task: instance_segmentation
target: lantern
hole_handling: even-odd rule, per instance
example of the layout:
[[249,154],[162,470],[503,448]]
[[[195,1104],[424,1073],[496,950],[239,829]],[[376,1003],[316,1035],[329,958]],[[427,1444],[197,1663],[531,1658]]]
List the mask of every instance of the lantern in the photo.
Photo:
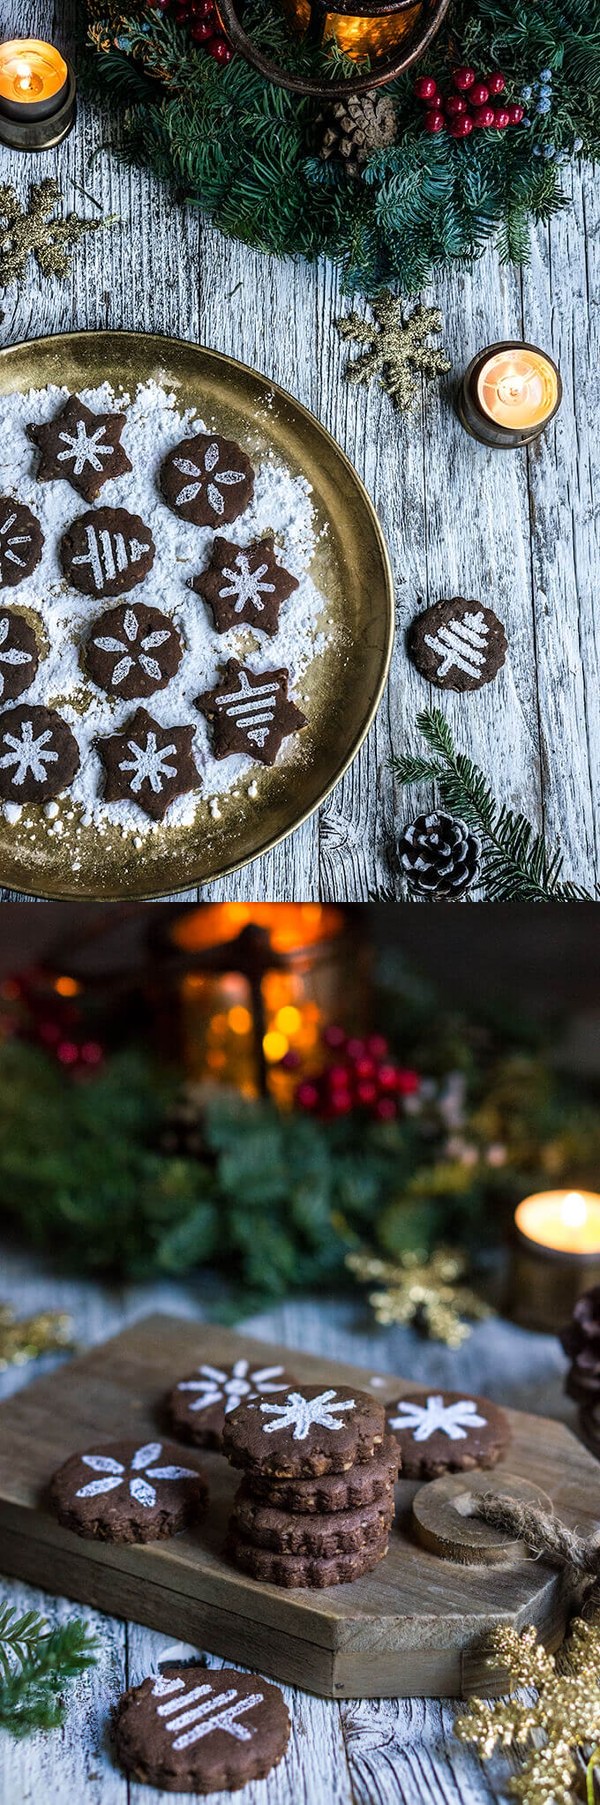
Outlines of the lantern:
[[353,60],[369,61],[369,71],[335,81],[293,74],[264,54],[244,30],[238,10],[239,0],[218,0],[218,10],[225,31],[236,49],[267,79],[287,89],[332,100],[379,87],[401,74],[423,54],[437,31],[448,8],[449,0],[331,0],[282,0],[283,10],[292,30],[314,49],[334,39],[343,55]]

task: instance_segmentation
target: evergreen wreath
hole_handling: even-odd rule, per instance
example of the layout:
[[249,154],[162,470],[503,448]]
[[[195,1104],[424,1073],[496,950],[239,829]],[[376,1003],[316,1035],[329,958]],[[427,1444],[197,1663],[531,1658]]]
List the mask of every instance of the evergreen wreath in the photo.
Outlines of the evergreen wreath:
[[[455,0],[425,65],[443,95],[451,88],[453,72],[468,64],[477,71],[502,70],[505,100],[524,117],[508,129],[477,129],[460,138],[447,129],[428,129],[412,70],[384,90],[396,111],[395,141],[387,125],[384,147],[369,154],[363,132],[358,162],[333,146],[330,131],[323,148],[323,103],[274,86],[236,54],[218,62],[191,33],[185,15],[157,9],[165,2],[88,0],[91,83],[122,111],[124,154],[172,182],[181,199],[202,209],[223,233],[273,254],[327,255],[342,266],[346,287],[374,294],[387,282],[398,282],[406,295],[419,291],[437,267],[472,263],[494,239],[502,261],[526,261],[530,221],[546,221],[566,202],[561,187],[562,166],[574,154],[594,158],[600,151],[600,18],[597,0]],[[291,38],[272,0],[249,0],[243,23],[263,49],[298,73],[309,71],[337,79],[351,67],[335,46],[316,51]]]

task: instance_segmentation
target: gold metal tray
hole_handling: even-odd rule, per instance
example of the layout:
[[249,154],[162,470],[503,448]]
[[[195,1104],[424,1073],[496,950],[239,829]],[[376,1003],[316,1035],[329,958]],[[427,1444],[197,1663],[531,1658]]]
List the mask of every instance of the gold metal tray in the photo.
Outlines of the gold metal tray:
[[272,847],[316,810],[351,763],[373,720],[386,679],[393,639],[394,599],[389,557],[376,515],[360,479],[337,444],[311,414],[278,385],[223,354],[159,335],[101,331],[68,333],[29,341],[0,350],[0,394],[57,384],[75,390],[108,381],[135,394],[137,384],[153,378],[175,392],[180,408],[194,406],[214,429],[241,442],[252,458],[272,456],[311,483],[317,548],[310,571],[319,590],[327,597],[333,629],[331,643],[310,669],[304,682],[309,726],[302,733],[300,750],[272,768],[256,767],[257,798],[222,796],[220,820],[212,820],[206,802],[200,799],[195,824],[147,836],[140,850],[116,828],[99,838],[93,827],[76,826],[78,872],[72,870],[76,830],[57,841],[39,807],[24,808],[22,822],[10,825],[0,816],[0,883],[43,897],[122,899],[150,897],[220,878]]

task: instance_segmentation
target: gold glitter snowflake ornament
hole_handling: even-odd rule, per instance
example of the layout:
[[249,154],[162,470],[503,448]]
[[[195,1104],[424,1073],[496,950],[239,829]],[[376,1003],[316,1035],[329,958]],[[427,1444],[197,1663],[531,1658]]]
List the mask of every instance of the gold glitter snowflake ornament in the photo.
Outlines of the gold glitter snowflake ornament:
[[[528,1749],[521,1770],[508,1781],[506,1791],[525,1805],[574,1805],[581,1769],[575,1751],[587,1750],[589,1782],[588,1797],[593,1798],[592,1771],[599,1757],[595,1745],[600,1738],[600,1622],[575,1619],[566,1642],[557,1659],[546,1652],[537,1639],[536,1629],[529,1628],[520,1634],[509,1628],[497,1630],[489,1640],[487,1664],[507,1669],[512,1695],[493,1703],[474,1698],[466,1714],[457,1720],[454,1731],[461,1741],[472,1744],[482,1759],[489,1759],[496,1751]],[[518,1695],[520,1689],[535,1689],[537,1697],[533,1702]]]
[[421,392],[421,379],[431,380],[450,369],[450,361],[444,350],[430,345],[427,340],[442,333],[442,316],[440,310],[418,305],[406,319],[401,301],[386,289],[371,302],[372,322],[364,321],[354,312],[335,321],[340,336],[362,347],[361,354],[346,364],[345,377],[350,385],[366,384],[376,377],[399,411],[410,411],[419,399]]
[[464,1281],[467,1269],[466,1259],[458,1250],[439,1247],[429,1256],[416,1251],[407,1251],[394,1263],[363,1252],[347,1255],[346,1264],[360,1282],[377,1281],[379,1288],[369,1293],[368,1299],[377,1320],[383,1327],[393,1324],[411,1325],[428,1338],[439,1341],[452,1348],[458,1348],[471,1335],[471,1328],[464,1318],[481,1321],[494,1313]]
[[115,223],[111,221],[81,219],[75,212],[59,219],[51,217],[62,196],[58,181],[49,177],[30,187],[28,207],[22,205],[13,187],[7,184],[0,184],[0,289],[25,276],[29,255],[34,255],[43,276],[65,277],[69,268],[69,251],[87,232],[98,230],[103,223]]

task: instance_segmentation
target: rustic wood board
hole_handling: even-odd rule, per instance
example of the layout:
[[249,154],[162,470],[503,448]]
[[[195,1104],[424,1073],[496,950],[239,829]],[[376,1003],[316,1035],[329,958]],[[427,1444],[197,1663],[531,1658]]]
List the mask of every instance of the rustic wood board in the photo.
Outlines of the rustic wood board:
[[[0,1545],[3,1571],[120,1616],[141,1622],[326,1697],[457,1696],[500,1688],[503,1676],[483,1668],[479,1650],[483,1635],[495,1622],[536,1623],[550,1647],[559,1644],[571,1596],[561,1576],[527,1559],[497,1568],[464,1567],[419,1549],[408,1533],[408,1515],[415,1484],[399,1483],[398,1516],[387,1557],[373,1573],[352,1584],[321,1592],[285,1591],[253,1581],[230,1566],[220,1554],[237,1476],[219,1454],[202,1453],[211,1486],[211,1508],[196,1532],[153,1547],[98,1546],[62,1529],[45,1507],[44,1494],[52,1471],[73,1451],[133,1428],[145,1439],[161,1424],[161,1400],[176,1378],[202,1360],[230,1360],[249,1349],[256,1360],[283,1359],[301,1380],[373,1386],[373,1372],[249,1339],[222,1328],[153,1315],[33,1386],[0,1408]],[[600,1514],[600,1477],[597,1464],[563,1425],[510,1411],[513,1441],[504,1467],[542,1487],[565,1522],[588,1531]],[[416,1387],[387,1375],[375,1392],[384,1400]],[[489,1483],[501,1485],[501,1465]]]

